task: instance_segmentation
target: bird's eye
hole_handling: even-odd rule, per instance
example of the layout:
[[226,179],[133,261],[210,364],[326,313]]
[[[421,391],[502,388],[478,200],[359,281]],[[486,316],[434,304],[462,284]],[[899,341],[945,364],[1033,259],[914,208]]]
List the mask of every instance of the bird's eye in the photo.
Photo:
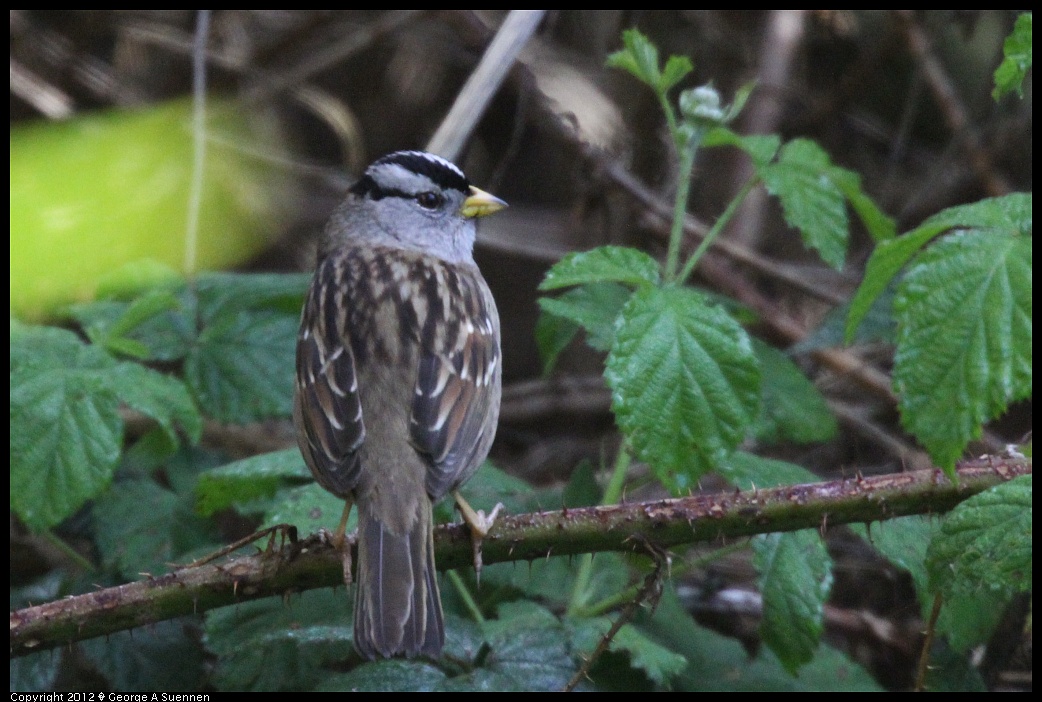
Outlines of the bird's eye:
[[416,202],[422,207],[429,210],[437,209],[443,204],[444,200],[443,198],[438,192],[428,191],[417,194],[415,198]]

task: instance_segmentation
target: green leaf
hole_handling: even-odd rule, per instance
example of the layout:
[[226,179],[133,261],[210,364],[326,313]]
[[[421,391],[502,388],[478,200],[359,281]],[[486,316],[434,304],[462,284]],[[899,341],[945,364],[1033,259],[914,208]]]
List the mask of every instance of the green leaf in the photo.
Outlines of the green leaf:
[[[542,309],[537,320],[535,330],[536,341],[543,368],[543,377],[549,377],[557,363],[561,353],[570,345],[580,330],[580,326],[570,320],[547,312]],[[542,304],[543,297],[537,301]]]
[[274,496],[279,487],[303,480],[310,480],[311,476],[298,449],[294,448],[254,456],[225,465],[200,475],[197,485],[197,511],[205,517],[236,504]]
[[59,524],[107,486],[116,467],[123,441],[123,424],[119,414],[119,402],[108,381],[116,363],[97,347],[84,345],[73,333],[58,329],[12,326],[11,343],[10,406],[11,508],[31,530],[40,531]]
[[601,503],[603,490],[597,481],[595,471],[591,462],[587,459],[583,459],[574,469],[562,493],[562,502],[565,507],[572,508],[595,506]]
[[927,547],[933,537],[939,531],[939,521],[919,516],[910,516],[902,518],[888,520],[872,524],[870,529],[862,525],[850,525],[853,529],[874,546],[877,551],[894,565],[909,572],[916,587],[924,613],[929,613],[927,607],[932,605],[933,596],[929,589],[925,561]]
[[[332,532],[340,521],[345,504],[344,500],[323,489],[316,483],[282,490],[270,504],[265,512],[261,528],[282,524],[294,524],[298,529],[301,536],[317,533],[321,528]],[[349,531],[357,524],[357,510],[352,510],[347,527]]]
[[685,56],[671,55],[667,60],[665,66],[659,79],[658,89],[664,93],[676,85],[693,70],[693,65],[689,58]]
[[659,68],[658,51],[654,44],[645,36],[636,29],[630,29],[623,32],[624,49],[609,55],[606,61],[607,66],[625,70],[654,89],[659,90],[662,83],[662,75]]
[[1003,47],[1004,59],[995,72],[994,77],[995,86],[992,95],[996,101],[1009,92],[1016,91],[1019,97],[1023,97],[1023,90],[1022,85],[1028,71],[1032,65],[1032,13],[1024,13],[1018,17],[1012,32],[1006,39]]
[[[660,686],[668,687],[670,681],[686,667],[688,662],[685,657],[655,642],[637,627],[627,624],[620,628],[612,640],[609,650],[629,653],[632,666],[644,672],[650,680]],[[612,622],[605,617],[598,620],[602,636],[610,629]]]
[[741,451],[736,451],[718,466],[718,472],[734,485],[743,490],[809,483],[821,482],[820,478],[805,468],[788,462],[770,459]]
[[960,655],[947,646],[939,645],[931,649],[929,664],[925,681],[925,690],[931,692],[950,692],[957,693],[978,692],[982,693],[990,691],[982,676],[979,668],[965,655]]
[[705,297],[692,289],[671,287],[639,289],[624,307],[617,330],[615,344],[607,359],[605,375],[613,395],[613,407],[618,423],[630,439],[639,456],[650,464],[658,478],[676,492],[693,487],[700,476],[717,465],[739,444],[759,409],[761,382],[760,371],[747,334],[726,312],[708,303]]
[[[532,485],[499,469],[491,462],[486,460],[474,475],[459,489],[466,500],[476,509],[490,510],[498,503],[502,503],[507,513],[519,514],[533,509],[530,504],[533,493]],[[435,505],[435,523],[455,520],[454,499],[444,498]]]
[[[934,593],[929,584],[926,562],[928,546],[941,530],[941,520],[918,516],[882,521],[872,525],[870,530],[863,525],[850,525],[853,529],[872,544],[880,554],[896,566],[908,571],[915,584],[923,619],[928,619],[934,603]],[[1005,610],[1005,603],[1000,596],[985,597],[979,592],[957,592],[947,595],[936,626],[937,633],[947,637],[951,647],[958,651],[965,651],[987,641]]]
[[1032,475],[1025,475],[993,487],[964,501],[946,516],[940,532],[930,544],[927,556],[927,566],[931,583],[946,593],[991,591],[1003,592],[1030,591],[1032,584]]
[[217,658],[213,682],[219,690],[249,691],[290,690],[296,691],[312,689],[329,678],[329,665],[343,661],[349,654],[353,637],[348,595],[342,590],[323,589],[309,591],[286,598],[269,598],[207,612],[203,643]]
[[195,286],[202,316],[206,319],[228,316],[239,311],[264,309],[282,312],[298,318],[312,275],[308,274],[269,274],[210,273],[199,276]]
[[128,304],[122,305],[117,304],[121,312],[109,325],[102,327],[93,324],[87,328],[88,333],[93,341],[111,349],[113,345],[130,340],[126,336],[146,322],[165,312],[176,310],[180,303],[178,297],[170,290],[154,290],[146,293]]
[[447,678],[446,674],[434,665],[422,661],[389,659],[371,662],[357,667],[348,673],[333,675],[318,685],[316,690],[320,692],[389,692],[410,693],[435,691]]
[[[974,649],[991,641],[1007,610],[1011,595],[1007,592],[996,591],[985,593],[978,591],[957,591],[944,598],[940,615],[937,622],[937,632],[945,637],[952,649],[963,654],[972,655]],[[928,616],[932,609],[924,607],[924,615]],[[933,599],[931,595],[930,600],[931,606]]]
[[849,226],[843,192],[836,182],[839,177],[846,178],[845,171],[832,164],[827,153],[814,142],[806,139],[795,139],[782,147],[777,161],[760,168],[760,174],[768,191],[780,199],[786,221],[791,226],[799,230],[806,244],[817,250],[826,263],[837,269],[842,267],[845,260]]
[[781,141],[777,135],[740,135],[725,127],[714,127],[707,132],[703,142],[703,146],[733,146],[739,148],[748,155],[759,170],[768,165],[775,157],[780,147]]
[[[171,309],[159,309],[151,316],[139,318],[140,311],[131,312],[132,302],[104,300],[74,305],[69,308],[69,314],[82,325],[91,339],[104,345],[110,352],[147,360],[171,362],[182,359],[194,341],[196,333],[194,317],[195,299],[191,292],[183,290],[176,295],[176,303]],[[130,318],[137,322],[134,326],[127,326]],[[120,327],[127,327],[118,333],[112,331]],[[156,294],[159,301],[163,300],[163,294]]]
[[896,235],[896,224],[893,219],[886,215],[871,198],[862,189],[860,176],[855,172],[835,167],[829,170],[830,176],[841,190],[873,239],[877,242],[893,239]]
[[790,676],[770,649],[763,649],[752,659],[737,640],[711,631],[696,624],[677,596],[672,586],[667,584],[654,614],[644,626],[655,639],[689,660],[688,666],[673,683],[676,690],[716,692],[755,691],[771,690],[779,692],[840,691],[881,691],[879,684],[859,665],[826,644],[821,645],[812,661],[800,669],[798,678]]
[[177,378],[157,372],[135,363],[122,362],[108,375],[111,386],[122,401],[132,408],[156,420],[172,442],[176,444],[178,439],[175,429],[175,423],[184,430],[190,442],[194,444],[200,440],[202,428],[202,418],[183,382]]
[[263,311],[224,309],[199,334],[197,345],[189,352],[185,362],[185,378],[201,407],[207,414],[221,421],[243,423],[274,417],[288,417],[292,410],[294,354],[299,320],[297,315]]
[[898,345],[893,376],[900,399],[902,424],[926,447],[937,464],[950,473],[969,440],[980,436],[982,423],[1000,415],[1011,401],[1030,397],[1032,379],[1032,238],[974,231],[951,234],[920,255],[899,286],[894,306],[898,325]]
[[798,355],[821,349],[843,346],[850,343],[857,345],[880,342],[892,345],[896,342],[896,322],[893,317],[892,310],[896,285],[890,285],[873,302],[867,314],[862,317],[849,342],[846,338],[847,322],[850,316],[851,302],[845,303],[830,310],[818,326],[811,334],[787,349],[789,355]]
[[169,565],[181,556],[202,546],[215,544],[217,538],[210,526],[192,513],[187,501],[149,479],[135,479],[119,482],[97,500],[92,509],[98,547],[106,563],[115,565],[122,576],[130,580],[138,579],[143,572],[156,575],[169,571]]
[[629,289],[616,283],[589,283],[581,285],[554,298],[539,298],[538,303],[544,314],[573,322],[585,330],[587,343],[596,350],[607,352],[614,342],[616,321],[623,307],[633,293]]
[[103,671],[106,680],[113,690],[128,692],[146,690],[162,690],[170,692],[195,692],[199,690],[204,678],[204,664],[203,653],[196,637],[188,632],[198,628],[199,617],[186,617],[178,620],[163,621],[130,631],[122,631],[82,642],[78,645],[99,671]]
[[763,377],[762,388],[763,397],[761,413],[753,431],[759,440],[767,442],[776,442],[784,440],[800,443],[824,442],[834,437],[838,431],[837,423],[820,392],[787,355],[754,338],[753,347],[761,365]]
[[789,672],[795,675],[799,667],[812,659],[818,646],[823,626],[824,607],[832,584],[832,562],[818,532],[812,530],[802,530],[796,532],[767,534],[753,539],[754,562],[760,575],[760,587],[763,597],[764,614],[760,629],[764,641],[778,657]]
[[[562,624],[551,612],[533,602],[519,601],[500,605],[497,610],[498,618],[485,621],[482,627],[491,650],[485,661],[485,666],[493,673],[514,680],[520,689],[531,691],[559,691],[574,674],[576,667],[572,660],[568,637]],[[473,681],[461,680],[463,689],[474,689]]]
[[1010,234],[1031,234],[1032,214],[1031,195],[1023,193],[1016,193],[1004,197],[987,199],[966,205],[949,208],[929,218],[918,227],[898,238],[881,242],[873,252],[867,264],[864,279],[851,303],[845,341],[850,344],[856,330],[873,305],[876,298],[890,285],[893,278],[918,251],[936,236],[952,228],[970,228]]
[[[45,650],[29,655],[10,659],[10,690],[21,692],[53,692],[56,688],[56,681],[60,673],[67,668],[66,651]],[[18,585],[12,580],[9,599],[11,611],[55,600],[62,592],[65,574],[57,570],[52,570],[26,584]]]
[[634,286],[657,285],[660,279],[659,264],[648,254],[633,248],[616,246],[602,246],[588,251],[569,253],[549,270],[538,289],[545,291],[587,283],[606,282],[622,283]]

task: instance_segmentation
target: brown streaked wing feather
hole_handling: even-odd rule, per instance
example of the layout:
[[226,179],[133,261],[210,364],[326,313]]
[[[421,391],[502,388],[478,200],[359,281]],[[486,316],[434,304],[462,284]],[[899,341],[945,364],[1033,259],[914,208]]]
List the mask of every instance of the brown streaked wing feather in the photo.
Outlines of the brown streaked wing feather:
[[294,417],[298,427],[298,440],[307,463],[318,482],[336,495],[346,497],[354,487],[360,468],[357,451],[366,437],[358,391],[356,369],[346,329],[343,306],[337,304],[336,297],[342,286],[343,271],[333,260],[327,260],[319,267],[305,306],[297,347],[296,371],[297,387],[294,404]]
[[[420,451],[429,455],[432,461],[427,477],[427,491],[437,499],[469,478],[486,455],[494,435],[499,403],[501,370],[497,312],[487,287],[477,272],[460,274],[443,269],[445,275],[453,277],[453,284],[458,287],[459,295],[452,298],[448,312],[449,324],[442,326],[459,333],[439,335],[429,341],[420,358],[411,421],[412,444]],[[428,303],[428,309],[437,310],[437,305]]]

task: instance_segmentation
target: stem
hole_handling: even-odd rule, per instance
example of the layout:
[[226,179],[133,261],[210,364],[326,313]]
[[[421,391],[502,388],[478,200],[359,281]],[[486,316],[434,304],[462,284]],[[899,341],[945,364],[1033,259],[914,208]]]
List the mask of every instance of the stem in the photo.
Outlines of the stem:
[[460,597],[465,607],[471,614],[475,621],[479,623],[484,623],[485,619],[475,599],[464,581],[456,570],[448,570],[446,576],[453,585]]
[[[572,592],[567,609],[568,613],[574,615],[585,607],[589,592],[589,584],[592,578],[593,568],[593,554],[588,554],[580,557],[580,565],[575,578]],[[622,494],[622,488],[628,468],[631,462],[631,456],[627,445],[623,443],[618,452],[612,474],[602,500],[602,504],[607,505],[617,504]]]
[[79,553],[72,547],[62,539],[50,531],[45,531],[43,536],[47,542],[60,551],[66,557],[84,571],[90,573],[97,573],[97,567],[90,561]]
[[679,281],[682,285],[690,276],[695,266],[707,249],[720,234],[754,187],[760,183],[759,175],[753,175],[742,187],[736,196],[732,199],[724,213],[719,217],[698,247],[685,264],[684,268],[679,277]]
[[602,503],[606,505],[617,504],[621,497],[626,474],[631,462],[631,456],[628,443],[623,443],[619,450],[616,460],[612,475],[606,488]]
[[679,176],[669,243],[667,257],[665,277],[667,283],[675,281],[684,230],[683,224],[686,213],[692,177],[693,164],[702,136],[701,132],[692,136],[686,146],[680,150]]

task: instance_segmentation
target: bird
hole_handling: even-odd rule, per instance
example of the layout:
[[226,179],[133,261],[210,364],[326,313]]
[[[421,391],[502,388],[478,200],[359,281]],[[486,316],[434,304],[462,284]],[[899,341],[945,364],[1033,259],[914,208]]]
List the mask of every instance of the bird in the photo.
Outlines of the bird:
[[[303,307],[297,343],[294,418],[300,452],[318,484],[346,502],[334,540],[344,550],[345,578],[350,582],[350,549],[344,546],[344,533],[352,505],[358,508],[356,596],[354,602],[354,647],[363,658],[439,656],[446,636],[433,550],[433,504],[452,491],[467,519],[469,509],[457,490],[486,458],[496,433],[501,395],[502,372],[499,316],[492,294],[473,258],[477,219],[507,207],[504,201],[472,185],[461,169],[443,157],[420,151],[397,151],[375,160],[332,214],[320,238],[317,268]],[[470,512],[472,534],[478,543],[490,524],[482,512]]]

